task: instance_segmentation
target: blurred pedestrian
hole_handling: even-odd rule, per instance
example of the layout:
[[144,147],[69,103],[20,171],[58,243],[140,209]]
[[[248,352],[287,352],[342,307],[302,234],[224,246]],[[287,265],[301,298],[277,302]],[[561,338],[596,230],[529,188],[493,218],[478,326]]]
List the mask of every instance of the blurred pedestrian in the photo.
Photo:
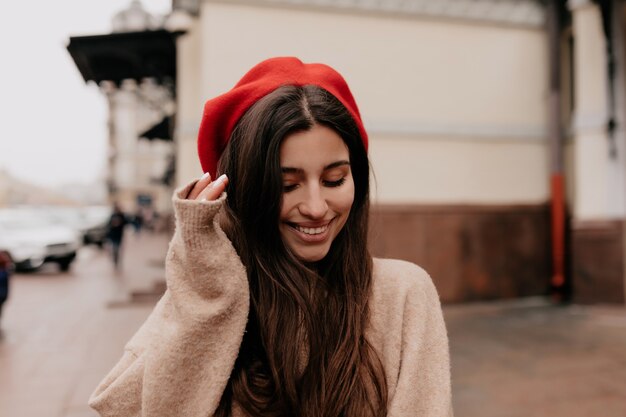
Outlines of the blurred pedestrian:
[[10,277],[13,266],[12,261],[9,255],[6,251],[0,250],[0,320],[2,316],[2,308],[9,295]]
[[109,219],[107,227],[107,237],[110,243],[113,263],[116,270],[120,270],[120,254],[124,233],[124,229],[129,222],[126,216],[120,208],[119,204],[115,203],[113,206],[113,211]]
[[144,218],[143,211],[142,207],[139,207],[132,218],[132,224],[136,235],[140,233],[144,223]]
[[334,69],[322,64],[305,64],[295,58],[276,58],[262,62],[249,72],[232,90],[206,103],[199,132],[199,155],[205,174],[175,193],[176,230],[166,260],[167,290],[150,317],[127,345],[121,359],[92,395],[89,403],[104,416],[241,416],[448,417],[452,415],[447,335],[437,292],[427,272],[406,261],[372,258],[368,253],[369,167],[366,132],[345,80]]

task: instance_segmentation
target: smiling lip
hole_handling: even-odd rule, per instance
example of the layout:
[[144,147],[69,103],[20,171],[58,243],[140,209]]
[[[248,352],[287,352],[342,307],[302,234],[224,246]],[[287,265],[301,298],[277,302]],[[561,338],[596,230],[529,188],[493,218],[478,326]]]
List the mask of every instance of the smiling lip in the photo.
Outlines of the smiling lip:
[[314,223],[287,223],[289,226],[291,231],[301,240],[308,243],[317,243],[324,242],[328,237],[330,233],[330,226],[334,219],[330,221],[322,223],[318,222]]

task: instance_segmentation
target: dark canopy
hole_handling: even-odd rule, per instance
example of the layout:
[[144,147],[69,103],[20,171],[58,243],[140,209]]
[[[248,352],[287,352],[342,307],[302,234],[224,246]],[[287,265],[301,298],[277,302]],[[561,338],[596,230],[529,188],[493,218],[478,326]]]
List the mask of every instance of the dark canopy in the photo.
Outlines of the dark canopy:
[[94,81],[98,84],[103,81],[111,81],[119,85],[123,79],[133,79],[140,81],[144,78],[154,78],[157,82],[174,86],[176,77],[176,37],[184,32],[170,32],[166,30],[112,33],[104,35],[84,36],[71,37],[67,48],[86,82]]

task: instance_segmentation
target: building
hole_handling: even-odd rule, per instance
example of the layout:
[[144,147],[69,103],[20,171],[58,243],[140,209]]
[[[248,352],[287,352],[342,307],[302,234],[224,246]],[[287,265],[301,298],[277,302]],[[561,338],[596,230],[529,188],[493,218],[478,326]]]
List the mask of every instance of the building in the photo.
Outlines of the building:
[[375,179],[371,251],[378,256],[400,257],[421,264],[431,273],[444,301],[453,302],[547,294],[572,295],[575,302],[625,302],[624,230],[626,179],[624,151],[624,5],[622,1],[450,0],[429,1],[421,0],[190,0],[173,2],[173,11],[164,24],[175,37],[176,183],[180,185],[201,174],[196,152],[196,140],[203,101],[231,88],[251,66],[270,56],[296,55],[306,62],[325,62],[346,76],[357,101],[370,136],[370,153]]
[[121,11],[112,18],[112,34],[71,38],[68,48],[86,81],[96,81],[107,99],[109,110],[109,145],[107,182],[110,200],[118,202],[126,212],[135,212],[143,205],[167,216],[171,215],[171,195],[173,191],[173,169],[175,150],[172,140],[173,115],[175,111],[175,62],[167,63],[174,60],[175,45],[172,35],[162,29],[163,19],[152,15],[145,11],[138,0],[133,0],[127,9]]

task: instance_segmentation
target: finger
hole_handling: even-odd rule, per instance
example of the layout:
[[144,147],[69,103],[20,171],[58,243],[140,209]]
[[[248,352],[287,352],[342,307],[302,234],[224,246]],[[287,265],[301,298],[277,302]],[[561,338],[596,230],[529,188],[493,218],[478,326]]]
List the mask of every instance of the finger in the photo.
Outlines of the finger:
[[217,199],[224,191],[228,183],[228,177],[224,174],[217,179],[209,185],[198,195],[197,200],[203,200],[212,201]]
[[201,200],[212,201],[217,199],[225,189],[228,183],[228,177],[224,174],[207,186],[200,194],[196,199]]
[[205,172],[200,178],[189,193],[187,197],[187,199],[196,199],[201,192],[211,183],[211,176],[209,172]]

